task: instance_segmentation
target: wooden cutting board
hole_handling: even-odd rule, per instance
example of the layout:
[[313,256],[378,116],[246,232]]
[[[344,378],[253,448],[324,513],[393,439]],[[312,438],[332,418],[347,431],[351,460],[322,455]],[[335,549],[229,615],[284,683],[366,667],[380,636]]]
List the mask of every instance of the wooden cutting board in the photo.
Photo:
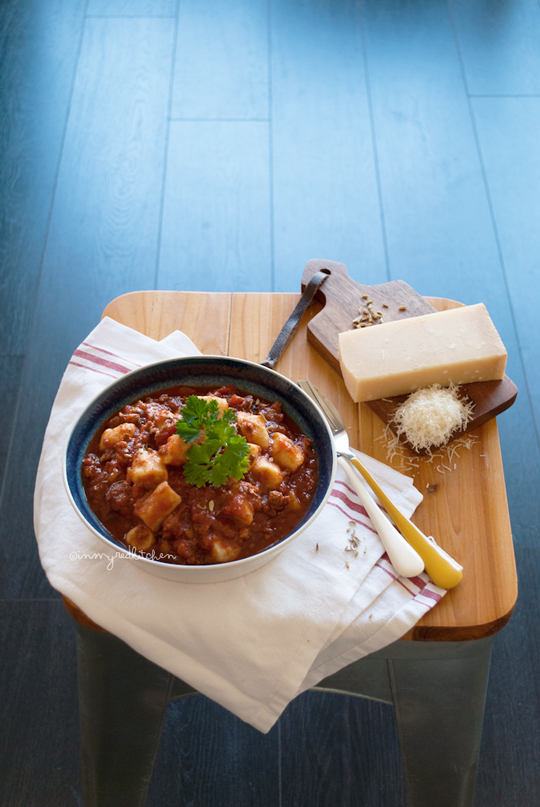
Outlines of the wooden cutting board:
[[[308,261],[302,276],[302,291],[317,271],[325,268],[330,272],[329,276],[317,293],[316,298],[325,307],[308,323],[308,340],[337,373],[341,375],[338,350],[338,333],[354,328],[354,319],[381,314],[384,322],[433,313],[437,310],[405,282],[398,280],[375,286],[362,285],[349,278],[346,265],[336,262],[317,259]],[[455,432],[452,439],[472,430],[511,406],[515,400],[517,393],[517,386],[506,375],[501,381],[477,382],[461,386],[462,393],[474,402],[473,417],[464,430]],[[394,431],[392,421],[396,408],[408,397],[404,395],[388,399],[367,402],[369,407]],[[404,439],[400,438],[408,448],[413,449]]]

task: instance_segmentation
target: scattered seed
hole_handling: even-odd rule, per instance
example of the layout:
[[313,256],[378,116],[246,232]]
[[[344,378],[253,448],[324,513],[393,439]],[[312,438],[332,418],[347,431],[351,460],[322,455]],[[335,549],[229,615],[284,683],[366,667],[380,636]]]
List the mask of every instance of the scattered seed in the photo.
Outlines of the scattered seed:
[[348,560],[346,560],[346,568],[348,569],[350,568]]
[[210,500],[209,503],[209,509],[212,513],[214,510],[214,500]]
[[320,551],[319,550],[319,545],[317,542],[316,547],[316,552]]
[[386,308],[388,309],[389,306],[387,304],[383,304],[384,305],[381,307]]
[[403,305],[398,308],[399,311],[405,311],[407,308],[407,306],[405,305]]

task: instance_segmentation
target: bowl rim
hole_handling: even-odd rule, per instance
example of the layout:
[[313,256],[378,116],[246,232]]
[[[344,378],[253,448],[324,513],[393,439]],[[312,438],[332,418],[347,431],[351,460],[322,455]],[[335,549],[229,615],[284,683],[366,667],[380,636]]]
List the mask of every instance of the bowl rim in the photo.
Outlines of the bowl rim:
[[[215,354],[199,354],[191,356],[181,356],[158,360],[141,366],[115,379],[105,386],[88,401],[71,426],[65,440],[62,455],[62,473],[65,491],[75,512],[86,528],[118,553],[125,554],[131,559],[149,565],[152,570],[159,568],[173,570],[178,569],[195,577],[208,575],[210,569],[234,568],[239,571],[238,578],[244,566],[252,566],[257,558],[265,558],[270,560],[272,555],[279,552],[298,535],[310,526],[326,504],[334,486],[337,470],[337,455],[334,438],[326,417],[316,402],[308,396],[300,386],[286,376],[259,363],[235,357]],[[83,417],[94,404],[120,382],[140,373],[165,364],[185,360],[187,364],[191,360],[206,361],[224,361],[247,365],[284,380],[298,391],[300,398],[308,402],[318,415],[320,421],[327,433],[331,452],[331,470],[326,490],[320,502],[308,519],[280,541],[254,555],[222,563],[196,565],[167,563],[156,558],[149,558],[132,551],[120,542],[116,543],[114,538],[109,538],[94,527],[86,518],[79,508],[72,493],[68,477],[68,448],[74,432]]]

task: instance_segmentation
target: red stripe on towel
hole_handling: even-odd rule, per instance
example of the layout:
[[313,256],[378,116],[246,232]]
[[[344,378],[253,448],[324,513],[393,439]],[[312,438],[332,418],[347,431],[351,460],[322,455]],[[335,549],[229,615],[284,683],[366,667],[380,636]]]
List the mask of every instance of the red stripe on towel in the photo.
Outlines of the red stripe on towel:
[[369,518],[367,512],[363,506],[349,498],[345,493],[334,488],[331,493],[331,497],[334,497],[342,501],[349,509],[362,515],[367,518]]
[[[331,501],[327,501],[329,505],[334,507],[340,511],[344,515],[350,520],[354,517],[338,504]],[[355,523],[362,527],[363,527],[377,535],[375,528],[374,529],[367,524],[363,522],[358,521],[358,519],[354,518]]]
[[438,602],[442,599],[442,595],[441,595],[436,592],[432,590],[427,586],[419,593],[423,596],[436,602]]
[[111,374],[95,368],[80,364],[72,360],[68,363],[70,364],[99,374],[102,374],[115,379],[118,377],[116,376]]
[[124,374],[130,372],[130,369],[124,366],[100,357],[95,356],[85,351],[79,349],[75,350],[73,355],[78,357]]
[[93,349],[122,360],[122,361],[126,361],[132,364],[137,367],[141,367],[142,365],[136,363],[123,357],[104,349],[86,342],[83,342],[82,344]]

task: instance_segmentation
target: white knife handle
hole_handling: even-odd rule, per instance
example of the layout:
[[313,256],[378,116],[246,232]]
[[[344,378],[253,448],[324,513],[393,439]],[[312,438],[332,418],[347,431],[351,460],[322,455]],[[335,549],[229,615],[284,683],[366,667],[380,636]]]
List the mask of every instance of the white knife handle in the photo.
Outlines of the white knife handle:
[[367,490],[362,479],[347,460],[340,455],[337,460],[346,472],[351,483],[370,518],[397,573],[405,577],[412,577],[418,575],[424,570],[424,563],[420,556],[389,521]]

